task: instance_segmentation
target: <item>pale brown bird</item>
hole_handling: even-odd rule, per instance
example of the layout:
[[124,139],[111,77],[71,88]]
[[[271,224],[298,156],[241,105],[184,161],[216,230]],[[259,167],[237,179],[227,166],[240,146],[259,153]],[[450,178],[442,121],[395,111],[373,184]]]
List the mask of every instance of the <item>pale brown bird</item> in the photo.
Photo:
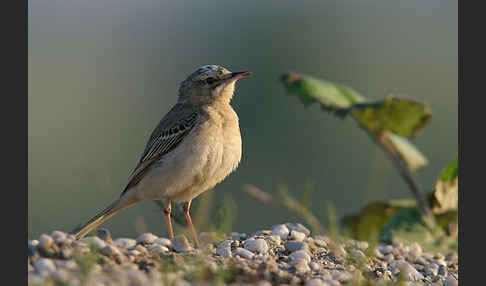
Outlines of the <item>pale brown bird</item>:
[[130,177],[127,185],[119,198],[85,224],[75,235],[76,239],[81,238],[102,223],[120,211],[142,200],[165,200],[165,206],[164,213],[169,230],[169,237],[174,238],[170,215],[171,211],[171,201],[184,202],[184,213],[197,245],[198,239],[189,212],[191,201],[200,194],[212,188],[237,168],[241,158],[242,148],[238,117],[230,104],[235,88],[235,82],[241,78],[249,75],[249,72],[231,72],[220,66],[208,65],[199,68],[180,84],[178,100],[176,104],[161,120],[151,135],[139,162]]

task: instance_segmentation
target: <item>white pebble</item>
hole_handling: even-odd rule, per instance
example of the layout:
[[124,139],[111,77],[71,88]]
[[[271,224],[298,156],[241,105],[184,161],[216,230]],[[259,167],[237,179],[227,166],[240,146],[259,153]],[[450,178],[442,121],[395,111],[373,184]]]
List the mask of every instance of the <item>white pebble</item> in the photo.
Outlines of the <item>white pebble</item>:
[[135,247],[136,243],[137,244],[136,240],[128,238],[119,238],[115,240],[115,244],[119,247],[124,248],[130,248]]
[[289,234],[289,230],[287,226],[283,224],[279,224],[281,225],[276,225],[271,228],[271,232],[270,235],[277,235],[283,240],[287,239]]
[[298,231],[296,231],[295,230],[290,232],[290,239],[296,241],[302,242],[305,238],[307,236],[303,233]]
[[190,246],[188,241],[186,237],[184,236],[179,236],[181,237],[176,237],[172,239],[172,244],[174,251],[178,252],[178,253],[187,251],[192,250],[192,247]]
[[290,254],[289,257],[291,261],[295,261],[299,259],[304,259],[308,262],[307,263],[311,262],[311,258],[307,252],[303,250],[299,250]]
[[242,257],[243,258],[249,259],[253,258],[254,254],[251,252],[243,248],[236,248],[233,253],[233,255],[238,255]]
[[158,237],[151,233],[143,233],[136,239],[136,243],[138,244],[142,243],[146,244],[150,244],[154,243],[154,239],[155,241]]
[[53,243],[53,239],[48,235],[46,234],[42,234],[39,239],[39,246],[44,249],[47,249],[51,247]]
[[268,246],[265,240],[263,239],[253,239],[251,238],[243,242],[244,248],[250,251],[255,252],[262,254],[264,254],[268,252]]
[[415,242],[409,245],[409,253],[412,257],[412,260],[414,260],[421,256],[422,254],[422,249],[420,245],[416,242]]
[[54,263],[50,259],[44,258],[42,258],[40,259],[34,263],[34,267],[37,273],[41,275],[41,276],[45,276],[55,271],[56,269],[56,267]]
[[330,285],[330,284],[320,279],[316,278],[312,279],[311,279],[306,282],[305,286],[326,286]]
[[170,250],[166,247],[158,244],[153,244],[148,246],[147,245],[147,249],[152,253],[158,253],[167,252]]
[[170,239],[164,238],[158,238],[154,240],[153,243],[158,244],[164,246],[168,248],[172,248],[172,243]]

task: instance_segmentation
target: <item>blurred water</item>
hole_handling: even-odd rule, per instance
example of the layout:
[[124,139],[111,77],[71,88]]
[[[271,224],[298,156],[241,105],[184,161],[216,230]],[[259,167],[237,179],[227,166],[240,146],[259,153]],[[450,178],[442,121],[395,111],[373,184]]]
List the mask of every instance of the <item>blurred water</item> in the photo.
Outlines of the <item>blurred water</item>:
[[[258,204],[241,191],[242,184],[252,183],[273,194],[278,183],[285,183],[297,197],[307,180],[314,181],[316,190],[312,195],[313,209],[320,218],[325,219],[327,202],[333,202],[340,216],[353,213],[372,200],[410,197],[407,188],[383,154],[351,120],[340,120],[314,106],[306,109],[295,97],[287,96],[277,79],[282,72],[293,71],[309,74],[352,86],[369,98],[377,99],[391,92],[409,96],[429,103],[434,113],[433,120],[414,141],[430,160],[430,164],[415,175],[423,187],[432,188],[436,174],[457,151],[458,143],[457,1],[448,0],[370,1],[166,1],[144,0],[58,1],[37,0],[29,2],[29,10],[28,185],[28,226],[29,238],[56,229],[69,231],[104,207],[119,195],[139,157],[151,131],[176,100],[178,84],[197,67],[206,64],[220,64],[231,70],[251,70],[254,76],[238,83],[233,104],[239,115],[243,140],[243,159],[237,171],[214,189],[214,198],[221,200],[229,195],[237,201],[237,217],[233,229],[247,232],[297,218],[283,210]],[[152,202],[145,202],[121,212],[105,224],[115,236],[132,236],[136,234],[135,221],[142,221],[151,232],[166,236],[166,224]]]

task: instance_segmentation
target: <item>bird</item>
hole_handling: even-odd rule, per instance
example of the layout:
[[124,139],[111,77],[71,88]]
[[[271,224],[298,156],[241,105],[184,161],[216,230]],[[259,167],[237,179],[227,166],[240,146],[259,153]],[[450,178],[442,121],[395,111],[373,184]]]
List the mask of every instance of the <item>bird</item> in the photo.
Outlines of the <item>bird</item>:
[[153,131],[140,158],[138,163],[130,175],[126,186],[119,197],[99,213],[73,232],[75,238],[79,239],[119,212],[139,202],[147,200],[164,200],[163,210],[169,233],[169,238],[175,238],[171,221],[171,202],[183,203],[184,214],[191,231],[195,244],[199,246],[198,238],[189,213],[192,200],[204,192],[209,190],[222,181],[239,166],[242,154],[242,143],[238,116],[230,103],[235,91],[235,83],[240,79],[251,75],[249,71],[232,72],[221,66],[215,65],[206,65],[198,68],[183,81],[179,85],[177,102],[161,120]]

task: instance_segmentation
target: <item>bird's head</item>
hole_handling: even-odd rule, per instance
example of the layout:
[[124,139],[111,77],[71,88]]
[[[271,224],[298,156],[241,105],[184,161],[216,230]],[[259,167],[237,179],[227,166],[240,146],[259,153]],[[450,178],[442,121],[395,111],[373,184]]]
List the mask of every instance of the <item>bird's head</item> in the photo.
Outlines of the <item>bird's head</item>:
[[215,65],[207,65],[199,68],[185,79],[180,85],[179,92],[179,101],[187,101],[193,103],[209,103],[217,101],[226,102],[230,101],[234,92],[235,82],[243,77],[250,75],[250,72],[246,71],[240,72],[231,72],[223,67]]

